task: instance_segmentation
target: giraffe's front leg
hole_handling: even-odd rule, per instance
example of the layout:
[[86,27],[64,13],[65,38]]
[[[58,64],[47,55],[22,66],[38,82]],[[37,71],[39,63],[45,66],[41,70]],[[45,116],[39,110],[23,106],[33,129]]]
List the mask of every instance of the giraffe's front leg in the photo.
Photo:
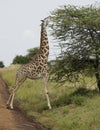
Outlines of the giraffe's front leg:
[[49,109],[52,109],[49,97],[49,94],[47,88],[45,86],[45,91],[47,99],[47,101]]
[[49,109],[52,109],[49,97],[48,88],[48,77],[43,77],[45,86],[45,92],[47,100],[47,102]]

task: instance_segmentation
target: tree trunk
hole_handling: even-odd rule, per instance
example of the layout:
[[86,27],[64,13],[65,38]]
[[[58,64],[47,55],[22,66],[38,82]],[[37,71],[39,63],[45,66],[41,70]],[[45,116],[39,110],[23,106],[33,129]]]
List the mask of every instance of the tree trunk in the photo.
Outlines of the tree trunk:
[[97,83],[97,87],[98,87],[100,93],[100,80],[99,67],[99,57],[100,56],[96,55],[95,64],[94,66],[95,70],[95,75]]
[[97,87],[98,87],[100,93],[100,77],[99,72],[95,74],[97,83]]

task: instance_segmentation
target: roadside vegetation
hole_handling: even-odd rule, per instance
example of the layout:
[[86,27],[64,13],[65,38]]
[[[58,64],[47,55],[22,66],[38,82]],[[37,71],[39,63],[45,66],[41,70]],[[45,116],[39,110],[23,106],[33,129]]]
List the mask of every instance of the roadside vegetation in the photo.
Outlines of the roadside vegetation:
[[[53,108],[52,110],[48,110],[46,98],[45,99],[44,86],[43,82],[40,78],[40,80],[26,80],[24,84],[19,88],[16,94],[15,101],[19,102],[19,106],[27,115],[46,126],[48,129],[55,130],[99,130],[100,126],[100,114],[99,110],[100,106],[100,96],[98,92],[95,88],[97,84],[93,84],[92,88],[86,88],[86,85],[85,87],[82,80],[80,83],[77,83],[77,88],[75,84],[68,82],[67,82],[63,84],[49,81],[49,88],[51,103]],[[8,84],[9,88],[9,92],[10,90],[14,84],[16,71],[19,67],[21,65],[12,65],[9,67],[7,67],[0,69],[0,73],[1,73],[4,79]],[[92,83],[94,82],[94,76],[92,80],[89,77],[85,77],[85,85],[90,79]]]

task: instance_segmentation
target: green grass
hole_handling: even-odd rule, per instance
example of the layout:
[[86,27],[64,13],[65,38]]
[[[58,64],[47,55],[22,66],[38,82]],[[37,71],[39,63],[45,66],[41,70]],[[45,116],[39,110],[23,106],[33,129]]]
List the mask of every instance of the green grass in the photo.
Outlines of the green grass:
[[[56,85],[58,84],[49,81],[49,88],[51,103],[53,108],[52,110],[48,110],[47,103],[44,90],[44,85],[42,79],[38,80],[31,80],[27,79],[17,92],[15,98],[19,103],[22,110],[26,112],[27,115],[32,117],[32,118],[46,126],[49,130],[100,130],[100,96],[97,90],[93,90],[84,88],[82,84],[84,85],[83,80],[79,86],[78,82],[73,88],[73,84],[66,82],[67,83],[62,85],[60,84]],[[0,72],[5,80],[8,82],[10,88],[14,85],[15,79],[16,70],[20,67],[18,66],[14,66],[14,65],[7,68],[0,69]],[[89,86],[94,83],[94,77],[92,80],[88,77],[85,77],[85,83],[88,84],[87,87]],[[89,81],[93,82],[90,85]]]

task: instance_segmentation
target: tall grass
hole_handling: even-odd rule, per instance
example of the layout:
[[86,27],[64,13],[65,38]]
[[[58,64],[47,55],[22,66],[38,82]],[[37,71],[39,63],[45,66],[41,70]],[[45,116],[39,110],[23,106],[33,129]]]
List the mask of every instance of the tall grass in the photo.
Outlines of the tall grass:
[[[16,94],[15,98],[19,103],[20,104],[20,108],[24,111],[30,116],[40,122],[44,124],[48,129],[53,130],[99,130],[100,128],[100,97],[97,91],[88,89],[82,87],[84,85],[80,84],[81,87],[77,88],[77,83],[75,88],[74,86],[73,88],[73,84],[66,82],[65,84],[61,85],[62,84],[56,85],[55,81],[54,83],[49,81],[49,90],[51,102],[53,108],[52,110],[48,110],[47,103],[44,90],[44,85],[42,79],[38,80],[29,80],[28,78],[18,90]],[[15,80],[16,70],[20,67],[18,66],[19,65],[15,66],[14,65],[7,68],[0,69],[0,72],[5,80],[8,82],[10,89],[14,84]],[[91,79],[89,77],[85,77],[85,83],[88,84]],[[93,79],[92,83],[93,81],[94,83],[94,77]]]

